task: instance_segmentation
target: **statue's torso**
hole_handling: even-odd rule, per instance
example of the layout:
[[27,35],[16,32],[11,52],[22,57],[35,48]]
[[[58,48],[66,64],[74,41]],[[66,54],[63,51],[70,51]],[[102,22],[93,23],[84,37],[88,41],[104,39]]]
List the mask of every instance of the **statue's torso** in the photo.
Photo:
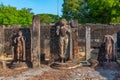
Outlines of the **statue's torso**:
[[106,46],[112,46],[113,45],[112,38],[109,36],[107,36],[106,39]]
[[18,37],[17,40],[17,46],[22,46],[23,42],[23,37]]
[[68,37],[68,32],[69,28],[67,24],[66,26],[61,26],[60,29],[60,37]]

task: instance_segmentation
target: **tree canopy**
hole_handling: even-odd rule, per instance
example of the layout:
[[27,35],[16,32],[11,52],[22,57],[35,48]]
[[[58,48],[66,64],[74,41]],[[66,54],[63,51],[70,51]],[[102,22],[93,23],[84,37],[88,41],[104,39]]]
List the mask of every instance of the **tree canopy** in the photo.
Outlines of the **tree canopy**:
[[[22,27],[26,27],[30,24],[32,24],[32,18],[34,14],[34,13],[30,11],[33,9],[29,8],[23,8],[18,10],[17,8],[9,5],[7,6],[3,4],[0,4],[0,25],[4,25],[2,24],[7,25],[18,24],[22,26]],[[43,24],[48,24],[57,22],[60,18],[59,16],[52,14],[38,14],[40,17],[40,23]]]
[[67,19],[68,20],[72,19],[76,19],[78,17],[79,13],[79,9],[80,5],[78,4],[79,2],[79,0],[64,0],[63,9],[63,17]]
[[[64,2],[62,6],[63,6],[63,7],[62,13],[63,12],[62,18],[66,18],[68,20],[75,19],[79,19],[77,20],[81,23],[120,23],[120,1],[118,0],[64,0]],[[34,13],[30,11],[33,9],[29,8],[26,8],[18,9],[15,7],[8,5],[8,6],[1,4],[0,5],[0,25],[5,24],[3,25],[19,24],[24,27],[26,27],[30,24],[32,24],[32,18],[34,14]],[[52,14],[37,14],[40,16],[40,20],[41,24],[48,24],[57,22],[60,18],[59,16]]]
[[57,22],[60,18],[58,15],[50,14],[39,14],[40,18],[40,23],[43,24],[48,24]]
[[33,9],[29,8],[23,8],[19,10],[15,8],[17,7],[13,7],[9,5],[7,6],[6,6],[2,4],[0,4],[0,23],[2,26],[2,24],[7,25],[11,24],[9,25],[15,24],[19,24],[24,27],[26,27],[30,24],[32,24],[32,20],[33,12],[30,11]]
[[80,23],[120,23],[120,1],[118,0],[64,0],[63,7],[63,17],[69,20],[70,19],[78,19]]

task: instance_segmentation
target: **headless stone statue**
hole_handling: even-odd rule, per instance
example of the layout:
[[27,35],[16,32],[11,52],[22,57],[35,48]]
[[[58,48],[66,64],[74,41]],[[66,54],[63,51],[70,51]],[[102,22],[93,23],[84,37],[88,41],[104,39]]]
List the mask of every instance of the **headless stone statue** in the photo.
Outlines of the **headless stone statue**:
[[113,59],[114,55],[113,56],[113,51],[114,47],[113,49],[114,40],[112,36],[110,35],[105,35],[104,40],[105,46],[106,56],[107,62],[109,62]]
[[59,35],[59,43],[60,53],[61,61],[64,62],[66,61],[69,55],[68,50],[69,36],[69,35],[71,31],[70,27],[71,26],[67,25],[67,21],[64,19],[62,19],[59,26],[57,26],[56,34]]

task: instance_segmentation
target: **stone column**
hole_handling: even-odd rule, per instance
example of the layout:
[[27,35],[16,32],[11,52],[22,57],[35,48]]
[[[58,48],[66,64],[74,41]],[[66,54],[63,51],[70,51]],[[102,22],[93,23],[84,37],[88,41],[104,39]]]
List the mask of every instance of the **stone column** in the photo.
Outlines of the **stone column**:
[[31,52],[32,56],[31,54],[32,58],[31,56],[32,60],[31,58],[33,65],[33,67],[40,66],[40,19],[38,15],[34,15],[36,16],[33,16],[33,21],[31,29]]
[[91,41],[90,40],[91,38],[90,34],[91,36],[90,31],[90,27],[88,26],[86,26],[86,45],[85,56],[87,61],[90,57],[90,53]]
[[112,35],[114,40],[114,44],[113,53],[115,57],[114,58],[114,59],[117,58],[117,33],[115,33]]
[[6,63],[4,49],[5,51],[5,26],[3,24],[2,33],[3,33],[2,36],[2,48],[3,48],[2,52],[3,60],[2,59],[3,69],[6,70],[7,68]]
[[71,41],[71,48],[70,53],[71,51],[70,55],[70,59],[73,59],[74,56],[74,59],[79,57],[78,52],[78,24],[79,26],[78,20],[72,20],[70,24],[72,33],[70,34],[72,35],[71,38],[72,36]]
[[70,58],[72,61],[73,57],[73,46],[72,35],[72,31],[71,29],[70,40]]

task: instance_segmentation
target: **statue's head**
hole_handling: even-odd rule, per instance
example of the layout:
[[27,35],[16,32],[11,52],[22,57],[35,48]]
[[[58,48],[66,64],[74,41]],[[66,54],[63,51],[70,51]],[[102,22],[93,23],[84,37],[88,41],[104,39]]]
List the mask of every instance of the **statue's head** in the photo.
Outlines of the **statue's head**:
[[22,34],[22,31],[19,31],[18,34],[20,36],[22,36],[23,32]]
[[66,25],[67,24],[67,20],[65,19],[63,19],[59,22],[63,25]]

